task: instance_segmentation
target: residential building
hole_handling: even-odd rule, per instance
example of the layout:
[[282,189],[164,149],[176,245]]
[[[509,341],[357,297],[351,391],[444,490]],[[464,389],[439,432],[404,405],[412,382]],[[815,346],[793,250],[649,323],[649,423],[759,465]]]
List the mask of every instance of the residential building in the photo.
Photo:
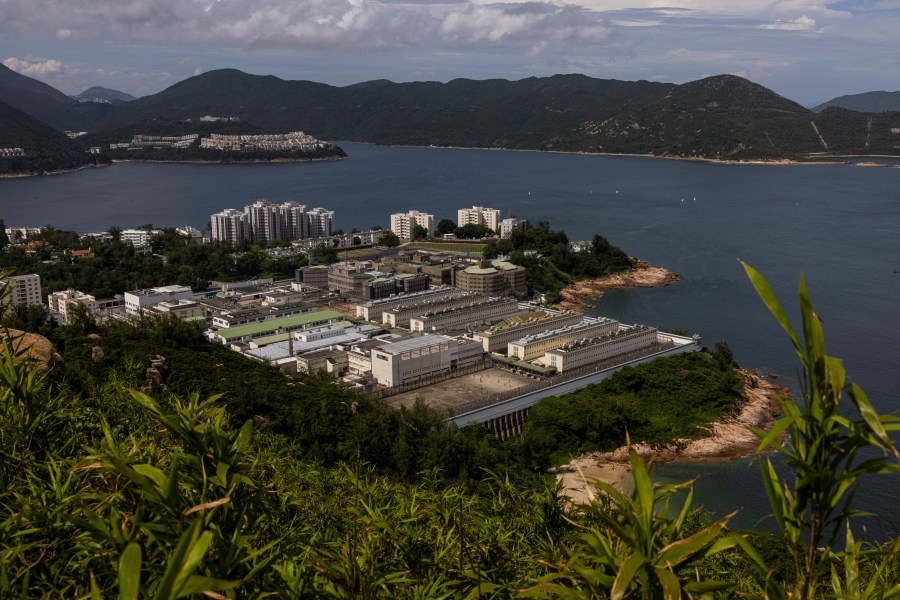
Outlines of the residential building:
[[620,325],[617,321],[607,318],[592,318],[584,317],[580,323],[570,325],[557,329],[533,334],[522,338],[508,344],[507,355],[527,362],[543,356],[546,352],[576,341],[609,334],[618,331]]
[[445,309],[434,312],[430,312],[410,319],[410,331],[433,332],[467,328],[488,323],[494,323],[509,317],[525,313],[526,311],[519,308],[517,301],[510,298],[489,298],[463,306]]
[[211,239],[219,241],[223,241],[231,245],[234,245],[244,240],[250,240],[249,223],[244,212],[229,208],[217,213],[213,214],[210,219],[211,229]]
[[57,320],[62,324],[67,324],[69,321],[69,316],[70,312],[75,305],[81,305],[85,307],[89,313],[95,314],[97,309],[97,302],[94,296],[70,288],[66,290],[48,294],[48,308],[53,315],[58,315]]
[[308,238],[325,238],[332,235],[334,228],[335,215],[334,211],[323,209],[325,208],[317,207],[307,211],[308,227]]
[[126,312],[129,316],[136,317],[142,316],[144,312],[154,306],[163,302],[176,302],[183,299],[190,299],[193,293],[190,287],[175,285],[170,285],[153,288],[148,288],[140,290],[136,290],[125,293],[125,302]]
[[279,239],[283,239],[282,232],[282,223],[278,208],[268,200],[260,199],[245,208],[246,219],[248,223],[251,241],[257,244],[265,245],[274,240]]
[[292,240],[299,240],[309,238],[310,223],[306,210],[306,206],[293,201],[288,201],[278,206],[279,216],[281,223],[281,232],[283,239]]
[[6,278],[0,279],[0,283],[7,284],[11,287],[10,295],[4,299],[4,303],[11,303],[17,306],[21,305],[26,306],[43,304],[41,293],[41,283],[40,276],[36,274],[27,274],[25,275],[10,276]]
[[483,356],[481,346],[475,342],[452,339],[444,336],[425,334],[427,335],[406,337],[371,350],[372,362],[372,374],[381,386],[394,387],[415,382],[422,379],[458,370],[477,363]]
[[129,242],[136,248],[149,246],[151,239],[155,236],[160,234],[161,230],[133,229],[126,229],[121,231],[120,236],[121,241],[125,242]]
[[497,230],[501,215],[501,211],[491,208],[487,208],[479,206],[472,206],[474,207],[458,209],[458,226],[463,227],[470,224],[477,225],[482,225],[493,231]]
[[422,213],[416,210],[412,210],[405,213],[396,213],[391,215],[391,224],[390,229],[394,233],[403,241],[408,241],[412,240],[415,226],[421,226],[428,230],[428,237],[434,236],[434,217],[432,214]]
[[510,238],[514,230],[524,230],[527,222],[525,219],[511,218],[501,220],[499,225],[501,238]]
[[580,313],[566,312],[552,314],[542,311],[537,311],[508,318],[495,326],[483,331],[474,334],[474,339],[481,342],[485,352],[506,352],[509,343],[530,335],[560,328],[582,322],[583,317]]

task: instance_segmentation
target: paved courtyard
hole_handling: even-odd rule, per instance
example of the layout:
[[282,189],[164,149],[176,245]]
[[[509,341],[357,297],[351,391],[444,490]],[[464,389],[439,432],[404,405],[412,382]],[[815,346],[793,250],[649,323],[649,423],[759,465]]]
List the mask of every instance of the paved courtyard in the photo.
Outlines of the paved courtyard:
[[510,391],[535,382],[531,378],[494,367],[486,370],[466,375],[386,398],[385,402],[390,406],[397,408],[401,406],[411,406],[417,397],[421,397],[429,407],[439,410],[443,410],[456,407],[493,394]]

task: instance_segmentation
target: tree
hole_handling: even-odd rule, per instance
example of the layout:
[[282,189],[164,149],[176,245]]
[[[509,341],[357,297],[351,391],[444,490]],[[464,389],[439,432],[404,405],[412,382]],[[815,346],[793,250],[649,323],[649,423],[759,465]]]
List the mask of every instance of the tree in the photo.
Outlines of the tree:
[[457,224],[453,221],[445,218],[438,223],[437,230],[438,233],[444,235],[453,233],[456,228],[457,228]]
[[492,229],[484,225],[474,224],[468,224],[462,227],[457,227],[453,232],[458,238],[469,239],[481,239],[481,238],[493,236],[494,233]]
[[110,235],[114,241],[120,241],[121,239],[122,228],[116,225],[112,225],[107,230]]
[[425,227],[417,224],[413,227],[412,236],[413,240],[422,240],[427,238],[429,233],[428,229]]
[[6,233],[6,229],[4,220],[0,218],[0,251],[8,245],[9,245],[10,241]]
[[379,245],[385,246],[391,248],[398,246],[401,242],[400,238],[396,234],[391,231],[385,231],[379,240]]
[[336,248],[332,246],[327,246],[324,244],[320,244],[315,248],[313,250],[313,259],[316,264],[332,264],[338,261],[338,253]]
[[362,239],[358,236],[353,236],[352,243],[354,246],[358,246],[362,244]]

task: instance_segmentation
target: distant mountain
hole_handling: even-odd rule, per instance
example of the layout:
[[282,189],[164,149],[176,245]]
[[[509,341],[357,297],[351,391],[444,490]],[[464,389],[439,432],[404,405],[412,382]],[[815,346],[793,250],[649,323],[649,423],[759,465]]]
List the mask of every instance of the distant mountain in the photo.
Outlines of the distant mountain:
[[0,64],[0,102],[4,102],[60,130],[85,130],[115,109],[112,105],[89,103],[80,103],[52,87],[34,79],[20,74]]
[[115,104],[130,102],[137,99],[136,97],[124,92],[99,86],[94,86],[73,97],[75,100],[94,101],[98,100],[105,101]]
[[838,107],[863,112],[875,112],[900,111],[900,91],[891,92],[883,91],[875,91],[857,94],[840,96],[811,109],[816,112],[819,112],[829,107]]
[[66,135],[50,126],[5,103],[0,102],[0,148],[22,148],[27,156],[23,158],[0,158],[0,175],[19,174],[35,174],[75,168],[86,165],[108,162],[105,157],[94,157],[86,151],[85,147],[70,139]]
[[[601,80],[575,74],[512,81],[502,80],[395,83],[382,79],[341,87],[306,81],[286,81],[273,76],[257,76],[230,69],[212,71],[184,80],[159,93],[115,106],[90,103],[78,104],[52,88],[7,70],[0,72],[0,100],[14,96],[20,108],[52,125],[92,130],[100,139],[151,119],[182,121],[208,115],[238,118],[272,131],[302,130],[322,139],[398,144],[646,154],[723,159],[802,158],[810,154],[900,153],[900,112],[862,113],[833,108],[817,114],[759,85],[735,76],[721,75],[679,85],[644,81]],[[71,124],[81,118],[83,126]]]

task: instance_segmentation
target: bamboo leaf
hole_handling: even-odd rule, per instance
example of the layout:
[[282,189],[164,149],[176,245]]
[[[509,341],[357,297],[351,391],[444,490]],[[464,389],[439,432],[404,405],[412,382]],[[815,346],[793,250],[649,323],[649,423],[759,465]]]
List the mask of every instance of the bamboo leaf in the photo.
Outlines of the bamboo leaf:
[[718,521],[687,538],[676,541],[661,549],[658,558],[653,562],[668,564],[676,566],[688,557],[700,551],[714,540],[725,526],[737,513],[733,512]]
[[118,569],[119,591],[119,596],[120,600],[137,600],[140,588],[140,584],[142,557],[141,546],[135,542],[131,542],[126,548],[120,557]]
[[677,578],[674,573],[663,567],[655,567],[654,571],[659,582],[663,590],[663,596],[665,600],[679,600],[681,596],[681,587]]
[[881,447],[892,452],[896,458],[900,456],[886,432],[879,416],[863,391],[857,384],[851,384],[848,394],[860,413],[864,420],[871,430],[879,440]]
[[611,592],[610,600],[623,600],[629,587],[631,584],[636,573],[645,560],[643,556],[639,553],[635,552],[622,563],[613,582]]
[[804,364],[806,364],[804,349],[800,344],[797,336],[786,314],[782,308],[769,284],[761,274],[744,262],[740,261],[751,282],[761,299],[782,327],[788,334],[797,352]]

